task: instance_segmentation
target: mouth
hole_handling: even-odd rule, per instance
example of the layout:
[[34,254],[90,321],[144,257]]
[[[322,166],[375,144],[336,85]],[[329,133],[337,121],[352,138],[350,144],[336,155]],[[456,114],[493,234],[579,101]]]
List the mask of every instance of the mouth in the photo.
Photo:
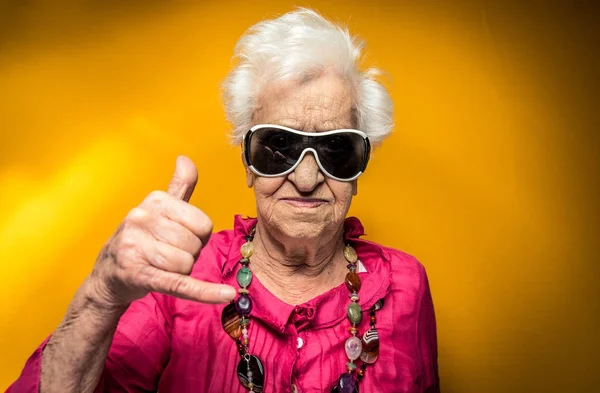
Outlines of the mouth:
[[302,208],[315,208],[327,203],[328,201],[324,199],[314,198],[281,198],[280,200],[291,205],[295,207]]

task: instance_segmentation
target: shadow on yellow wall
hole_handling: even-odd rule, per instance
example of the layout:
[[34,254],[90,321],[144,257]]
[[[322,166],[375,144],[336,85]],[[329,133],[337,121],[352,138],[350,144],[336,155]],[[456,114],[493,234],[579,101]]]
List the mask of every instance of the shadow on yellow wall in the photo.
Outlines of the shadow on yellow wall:
[[[590,82],[597,69],[592,36],[593,21],[588,10],[508,2],[346,2],[340,0],[301,2],[345,23],[368,42],[368,62],[389,71],[386,81],[396,103],[396,131],[375,154],[350,212],[363,220],[370,239],[416,254],[428,269],[438,317],[441,377],[445,393],[518,392],[590,392],[599,385],[598,256],[598,124],[592,101],[597,93]],[[0,390],[15,379],[31,351],[59,322],[74,291],[93,265],[97,252],[124,215],[151,190],[166,187],[178,153],[192,157],[199,168],[200,182],[192,202],[210,214],[217,230],[230,227],[234,213],[253,214],[253,194],[245,188],[239,148],[227,145],[228,128],[219,99],[219,84],[229,69],[233,45],[246,28],[259,20],[289,11],[296,3],[289,1],[184,3],[148,2],[126,5],[109,2],[39,2],[35,4],[5,1],[0,4],[0,262]]]

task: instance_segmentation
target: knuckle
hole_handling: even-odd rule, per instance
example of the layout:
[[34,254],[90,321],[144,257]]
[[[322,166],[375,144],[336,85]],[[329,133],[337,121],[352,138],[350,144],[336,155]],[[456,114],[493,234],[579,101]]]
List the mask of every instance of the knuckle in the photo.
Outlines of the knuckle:
[[122,252],[125,250],[136,249],[140,245],[140,240],[136,234],[130,231],[122,233],[119,239],[118,246],[118,252]]
[[184,253],[182,257],[181,266],[181,272],[184,274],[189,275],[191,272],[193,268],[195,262],[195,258],[192,254],[188,253]]
[[126,217],[126,218],[123,223],[125,229],[145,220],[146,220],[149,215],[149,213],[144,209],[138,206],[130,210]]
[[188,285],[186,281],[182,277],[178,277],[172,281],[169,287],[169,291],[173,293],[186,293],[188,289]]
[[166,194],[164,191],[158,190],[154,190],[148,195],[146,199],[149,201],[159,202],[165,199]]
[[157,209],[164,205],[167,199],[168,195],[168,194],[163,191],[157,190],[155,190],[150,193],[145,199],[143,204],[149,206],[154,209]]
[[205,287],[202,285],[197,285],[193,287],[193,292],[191,291],[193,295],[196,299],[201,299],[205,297],[207,292]]

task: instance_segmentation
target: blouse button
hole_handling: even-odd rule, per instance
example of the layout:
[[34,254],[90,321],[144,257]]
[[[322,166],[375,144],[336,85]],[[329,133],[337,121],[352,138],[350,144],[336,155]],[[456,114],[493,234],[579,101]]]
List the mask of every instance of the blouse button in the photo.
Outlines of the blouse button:
[[297,339],[297,347],[298,349],[302,348],[302,347],[304,344],[304,342],[302,338],[298,336]]

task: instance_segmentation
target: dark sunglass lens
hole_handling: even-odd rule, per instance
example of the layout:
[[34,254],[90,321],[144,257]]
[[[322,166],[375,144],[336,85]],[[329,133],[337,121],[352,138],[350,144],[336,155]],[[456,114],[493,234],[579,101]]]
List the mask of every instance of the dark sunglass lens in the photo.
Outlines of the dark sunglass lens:
[[291,168],[296,162],[299,155],[299,137],[291,132],[274,128],[262,128],[252,133],[250,141],[250,159],[251,163],[258,171],[268,175],[276,175],[284,172]]
[[332,134],[320,137],[318,143],[318,153],[320,161],[326,171],[335,177],[342,179],[349,179],[357,175],[364,167],[367,152],[366,151],[364,138],[357,134],[347,132],[345,133]]

